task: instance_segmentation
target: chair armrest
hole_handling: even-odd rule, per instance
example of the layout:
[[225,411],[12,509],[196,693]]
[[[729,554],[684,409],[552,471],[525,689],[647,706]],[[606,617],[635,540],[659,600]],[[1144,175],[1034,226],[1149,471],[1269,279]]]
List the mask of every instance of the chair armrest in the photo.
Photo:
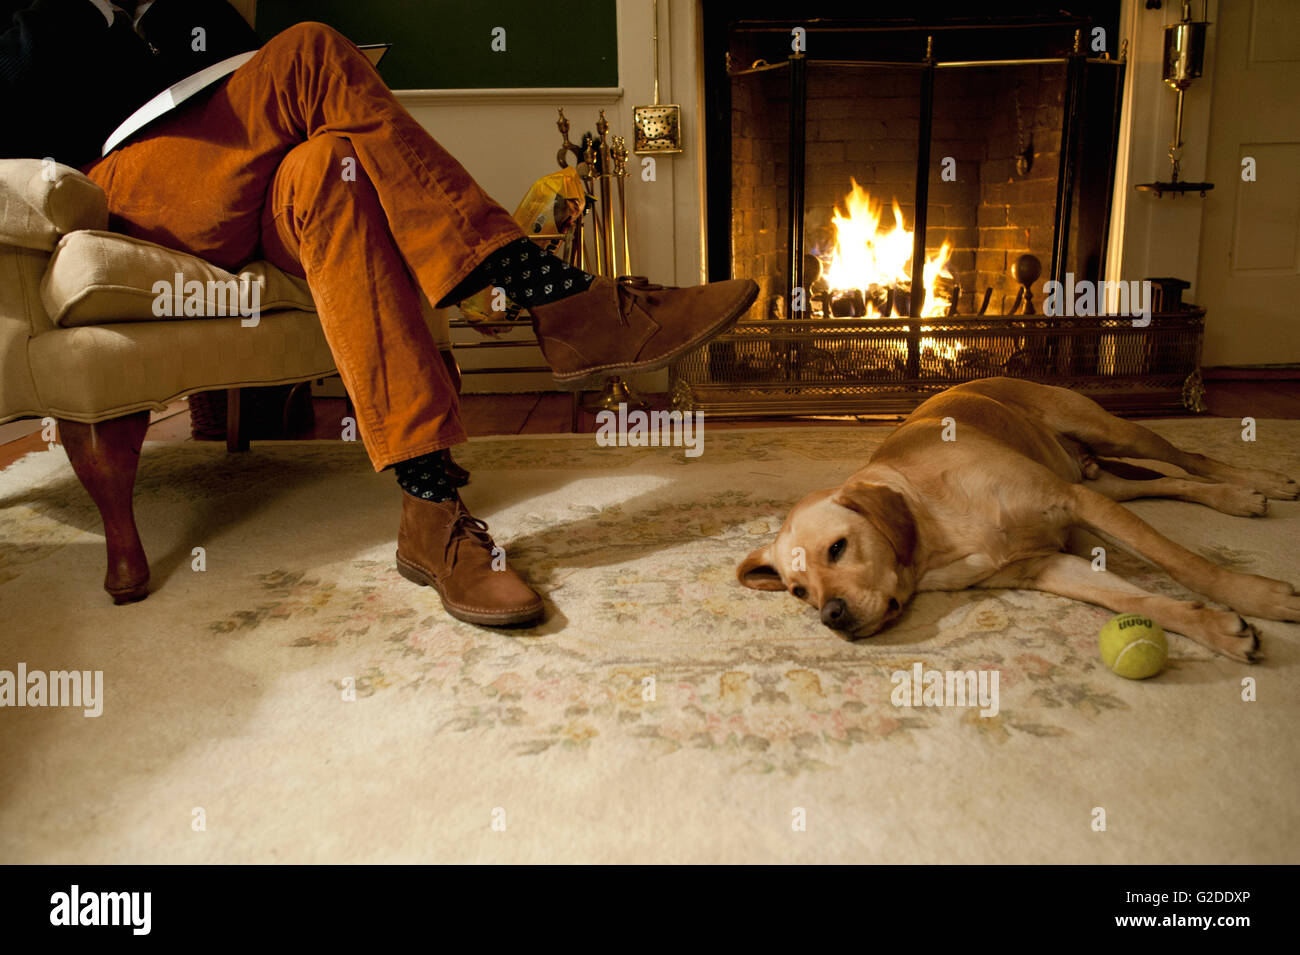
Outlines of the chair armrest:
[[62,235],[82,229],[106,229],[108,224],[107,199],[102,190],[86,176],[72,167],[41,159],[2,159],[0,163],[0,243],[24,248],[52,251]]

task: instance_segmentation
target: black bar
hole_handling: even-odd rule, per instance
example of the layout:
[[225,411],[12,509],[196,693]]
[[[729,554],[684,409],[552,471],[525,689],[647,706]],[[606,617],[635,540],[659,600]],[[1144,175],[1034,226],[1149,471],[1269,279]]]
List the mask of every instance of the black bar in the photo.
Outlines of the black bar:
[[[977,60],[961,61],[935,61],[936,69],[963,69],[987,68],[992,66],[1041,65],[1057,64],[1067,65],[1072,57],[1057,57],[1025,58],[1001,58],[984,61]],[[885,68],[903,70],[913,69],[920,70],[925,68],[925,63],[890,60],[846,60],[817,58],[818,65],[840,68],[863,68],[876,69]],[[731,70],[726,75],[732,78],[768,72],[788,67],[786,62]],[[1090,65],[1122,65],[1120,61],[1100,58],[1090,58],[1085,61]]]
[[790,55],[789,158],[788,208],[789,219],[787,225],[788,248],[790,258],[787,278],[786,303],[792,306],[794,288],[803,289],[803,254],[805,202],[806,116],[807,73],[805,55],[797,53]]
[[1055,27],[1077,28],[1090,22],[1086,17],[1067,17],[1054,19],[1046,18],[1020,22],[1000,20],[991,23],[986,20],[973,20],[951,23],[936,23],[919,22],[906,24],[872,23],[835,18],[811,18],[788,20],[769,19],[759,20],[737,20],[733,25],[734,31],[740,33],[788,33],[795,26],[804,27],[808,32],[821,31],[840,33],[850,32],[881,33],[895,32],[928,33],[976,30],[992,30],[1000,32],[1011,29],[1028,29],[1049,30]]
[[[926,257],[926,238],[928,207],[928,191],[931,148],[935,68],[931,49],[927,49],[925,67],[921,74],[918,145],[917,149],[912,266],[909,316],[914,319],[920,319],[924,306],[924,269]],[[919,364],[921,325],[916,322],[909,326],[908,337],[907,376],[912,379],[919,377]]]
[[1056,219],[1053,241],[1053,251],[1050,280],[1062,281],[1066,268],[1074,186],[1074,173],[1079,131],[1079,125],[1085,62],[1080,39],[1076,36],[1076,50],[1067,66],[1062,133],[1059,159],[1056,198]]
[[706,8],[704,12],[703,38],[705,89],[704,104],[705,120],[706,242],[704,250],[706,274],[711,282],[733,278],[731,255],[732,185],[731,81],[728,76],[724,51],[728,48],[728,26],[725,17],[719,16],[717,10]]
[[[789,109],[788,200],[787,245],[789,258],[786,286],[786,304],[790,307],[786,318],[793,318],[793,293],[795,288],[803,288],[803,263],[802,254],[804,230],[806,135],[806,93],[807,83],[806,60],[803,54],[795,53],[787,57],[790,64],[790,102]],[[798,380],[802,373],[803,343],[796,343],[787,353],[786,370],[787,380]],[[806,311],[800,313],[800,317],[806,317]],[[803,293],[806,305],[806,288]]]
[[[274,947],[310,948],[373,947],[375,921],[415,933],[428,927],[428,883],[408,866],[301,865],[305,861],[342,855],[334,846],[294,846],[289,865],[37,866],[16,870],[0,906],[7,936],[28,950],[131,949],[152,942],[173,951],[204,947],[247,947],[252,927]],[[1100,850],[1061,857],[1022,846],[976,849],[955,843],[951,861],[1018,861],[1038,864],[928,866],[926,893],[909,889],[915,867],[877,864],[860,872],[872,881],[875,908],[906,926],[974,927],[1027,947],[1066,933],[1078,942],[1112,948],[1158,947],[1161,939],[1186,947],[1188,939],[1209,937],[1216,949],[1261,949],[1294,927],[1293,868],[1280,866],[1138,865],[1123,866],[1045,865],[1094,861]],[[511,918],[504,921],[494,904],[512,872],[488,873],[460,867],[439,898],[467,927],[491,927],[504,946],[517,947],[536,941],[533,927],[555,917],[547,897],[523,893],[511,903]],[[626,924],[626,880],[573,866],[562,873],[590,902],[581,925],[592,934],[610,934]],[[148,893],[149,917],[135,935],[140,905],[128,902],[116,924],[64,924],[56,914],[74,884],[81,893]],[[585,864],[636,863],[626,848],[602,843],[574,848],[558,832],[539,836]],[[816,853],[754,849],[757,861],[788,865],[823,861]],[[1188,856],[1190,849],[1174,847],[1128,849],[1127,856]],[[738,927],[733,935],[759,943],[772,935],[768,925]],[[342,899],[350,918],[321,917],[322,898]],[[850,831],[850,815],[828,799],[828,823]],[[474,858],[468,847],[447,860],[428,850],[416,858],[428,865]],[[679,854],[670,837],[650,858],[653,863],[672,862]],[[709,863],[737,865],[735,856],[720,847],[704,858]],[[1161,924],[1189,917],[1232,924],[1174,927]],[[736,873],[731,880],[761,892],[759,874]],[[852,865],[875,862],[867,849],[843,854]],[[727,837],[738,824],[723,811],[714,824]],[[151,857],[168,855],[163,845],[141,847]],[[553,774],[537,772],[537,787],[553,784]],[[745,808],[757,801],[742,790],[736,801]],[[943,899],[943,922],[935,919],[935,898]],[[362,839],[361,820],[348,820]],[[499,848],[486,861],[509,857]],[[989,914],[1006,910],[999,922]]]

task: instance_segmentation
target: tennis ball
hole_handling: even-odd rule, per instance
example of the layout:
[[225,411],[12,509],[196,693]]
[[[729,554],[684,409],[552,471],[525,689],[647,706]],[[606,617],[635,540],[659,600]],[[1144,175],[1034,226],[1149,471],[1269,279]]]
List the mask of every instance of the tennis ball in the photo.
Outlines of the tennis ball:
[[1162,628],[1147,617],[1134,613],[1116,615],[1104,625],[1100,632],[1099,644],[1101,658],[1116,674],[1129,679],[1143,679],[1156,675],[1163,668],[1167,655],[1167,641]]

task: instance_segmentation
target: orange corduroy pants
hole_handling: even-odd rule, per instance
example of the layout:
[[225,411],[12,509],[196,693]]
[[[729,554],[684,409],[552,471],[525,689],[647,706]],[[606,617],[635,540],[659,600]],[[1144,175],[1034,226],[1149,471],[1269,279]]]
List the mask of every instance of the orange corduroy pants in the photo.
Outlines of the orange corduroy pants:
[[524,235],[509,213],[489,198],[466,171],[402,107],[361,52],[343,36],[324,24],[302,23],[285,30],[211,92],[197,96],[85,170],[108,194],[111,228],[236,269],[258,257],[307,279],[325,336],[356,409],[360,434],[375,469],[465,441],[454,387],[422,315],[417,287],[437,304],[493,250]]

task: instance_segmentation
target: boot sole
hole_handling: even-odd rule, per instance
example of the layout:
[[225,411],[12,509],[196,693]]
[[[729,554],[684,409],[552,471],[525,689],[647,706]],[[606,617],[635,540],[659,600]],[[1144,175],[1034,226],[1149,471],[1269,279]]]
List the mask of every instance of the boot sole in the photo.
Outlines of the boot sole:
[[399,574],[406,579],[420,586],[431,586],[438,594],[443,607],[449,615],[461,621],[477,625],[498,627],[519,625],[536,622],[544,616],[544,607],[520,611],[490,613],[473,611],[454,607],[448,603],[436,581],[419,569],[397,557],[396,564]]
[[555,381],[576,389],[602,383],[604,378],[611,374],[639,374],[658,370],[665,367],[686,353],[706,343],[713,338],[725,332],[734,325],[755,300],[759,290],[755,282],[750,291],[744,296],[717,322],[705,329],[694,338],[661,357],[643,362],[613,363],[562,375],[553,373]]

